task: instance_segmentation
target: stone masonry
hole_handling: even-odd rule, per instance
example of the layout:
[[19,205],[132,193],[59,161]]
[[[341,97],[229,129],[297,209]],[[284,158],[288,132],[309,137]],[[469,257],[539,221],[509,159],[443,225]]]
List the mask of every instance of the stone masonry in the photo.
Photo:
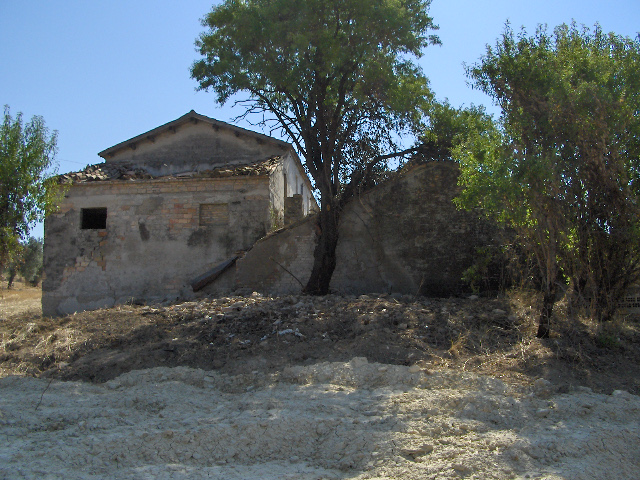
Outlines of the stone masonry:
[[101,152],[107,162],[58,177],[61,182],[70,186],[59,211],[45,219],[44,273],[42,305],[44,315],[58,315],[110,306],[131,301],[149,303],[167,301],[192,296],[191,281],[248,248],[284,221],[284,206],[290,196],[295,194],[301,215],[314,207],[310,183],[292,147],[284,142],[251,132],[199,115],[192,111],[180,118]]
[[[405,169],[390,180],[350,202],[341,216],[336,268],[331,283],[332,290],[343,294],[388,293],[435,296],[462,293],[470,288],[462,281],[463,272],[472,264],[478,247],[493,243],[494,229],[477,219],[474,214],[458,210],[451,202],[457,192],[458,169],[454,162],[433,162]],[[301,287],[307,281],[312,267],[316,228],[314,218],[310,217],[260,241],[236,264],[236,286],[240,289],[274,294],[299,292]]]

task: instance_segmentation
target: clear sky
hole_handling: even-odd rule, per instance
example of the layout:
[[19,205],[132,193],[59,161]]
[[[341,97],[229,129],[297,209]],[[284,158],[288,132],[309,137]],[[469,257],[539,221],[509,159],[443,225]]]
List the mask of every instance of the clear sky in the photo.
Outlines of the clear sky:
[[[211,93],[195,91],[196,83],[190,78],[189,67],[198,57],[193,42],[203,29],[199,21],[216,2],[208,0],[0,0],[0,104],[10,106],[12,115],[22,111],[26,120],[35,115],[43,116],[48,127],[59,132],[57,160],[60,172],[74,171],[102,161],[97,152],[177,118],[192,109],[201,114],[228,122],[241,113],[241,109],[218,105]],[[550,27],[573,21],[590,26],[598,21],[605,31],[635,37],[640,30],[640,0],[484,0],[432,0],[431,11],[443,44],[438,47],[429,47],[419,61],[438,100],[448,98],[452,106],[483,104],[490,108],[490,100],[467,85],[462,63],[475,63],[484,52],[486,44],[494,44],[508,19],[516,30],[523,26],[532,34],[537,24],[546,24]],[[32,234],[42,237],[42,227],[38,226]],[[241,121],[240,127],[255,128]]]

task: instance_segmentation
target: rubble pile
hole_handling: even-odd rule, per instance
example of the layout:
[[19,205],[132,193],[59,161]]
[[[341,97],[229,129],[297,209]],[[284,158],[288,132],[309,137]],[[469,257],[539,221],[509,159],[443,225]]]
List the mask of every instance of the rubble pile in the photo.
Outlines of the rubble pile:
[[[402,295],[369,295],[353,296],[331,295],[320,297],[297,295],[270,297],[255,292],[250,295],[200,299],[171,305],[125,305],[106,310],[78,314],[72,319],[86,326],[78,328],[84,339],[78,339],[78,349],[72,357],[66,345],[47,356],[52,359],[46,374],[70,380],[85,379],[104,381],[131,370],[156,366],[184,366],[235,373],[256,369],[277,370],[293,364],[309,364],[320,361],[346,361],[355,354],[382,363],[409,365],[417,363],[444,365],[467,354],[488,352],[506,343],[517,345],[531,322],[525,313],[522,319],[500,300],[431,299]],[[100,335],[87,334],[99,324]],[[104,355],[104,349],[119,351],[116,355]],[[118,330],[127,323],[128,329]]]
[[[234,296],[191,301],[168,306],[145,306],[141,308],[142,315],[162,315],[202,324],[218,325],[226,337],[242,344],[265,342],[272,338],[290,335],[300,338],[313,338],[319,334],[322,340],[332,340],[329,332],[320,332],[322,325],[337,327],[336,322],[345,330],[352,329],[355,336],[381,328],[384,333],[401,335],[418,340],[423,340],[434,346],[448,347],[464,329],[464,322],[478,321],[493,325],[504,334],[516,329],[520,322],[518,316],[496,306],[500,302],[484,301],[476,305],[460,299],[438,299],[418,298],[408,295],[367,295],[353,296],[331,295],[320,297],[290,295],[279,297],[269,297],[255,292],[247,296]],[[340,332],[331,332],[338,338]],[[259,332],[264,334],[259,338],[255,337]]]

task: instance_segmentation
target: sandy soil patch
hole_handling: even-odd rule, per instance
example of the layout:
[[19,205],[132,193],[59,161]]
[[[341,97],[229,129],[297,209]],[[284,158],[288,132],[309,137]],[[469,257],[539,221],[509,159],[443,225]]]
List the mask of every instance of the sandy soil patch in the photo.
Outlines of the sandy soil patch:
[[369,363],[361,357],[349,361],[290,367],[275,375],[256,372],[234,376],[183,367],[133,371],[100,385],[20,377],[0,378],[0,478],[131,479],[392,479],[636,479],[640,470],[640,398],[620,390],[604,396],[582,387],[563,394],[543,379],[529,388],[512,386],[485,376],[448,370],[427,374],[420,368]]

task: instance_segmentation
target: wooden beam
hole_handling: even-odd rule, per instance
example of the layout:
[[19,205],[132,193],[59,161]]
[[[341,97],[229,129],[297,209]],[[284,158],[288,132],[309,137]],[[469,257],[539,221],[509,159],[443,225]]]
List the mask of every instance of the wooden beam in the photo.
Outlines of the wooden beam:
[[191,286],[194,292],[196,292],[202,289],[214,281],[228,269],[234,265],[239,256],[237,255],[217,265],[212,269],[200,276],[191,281]]

